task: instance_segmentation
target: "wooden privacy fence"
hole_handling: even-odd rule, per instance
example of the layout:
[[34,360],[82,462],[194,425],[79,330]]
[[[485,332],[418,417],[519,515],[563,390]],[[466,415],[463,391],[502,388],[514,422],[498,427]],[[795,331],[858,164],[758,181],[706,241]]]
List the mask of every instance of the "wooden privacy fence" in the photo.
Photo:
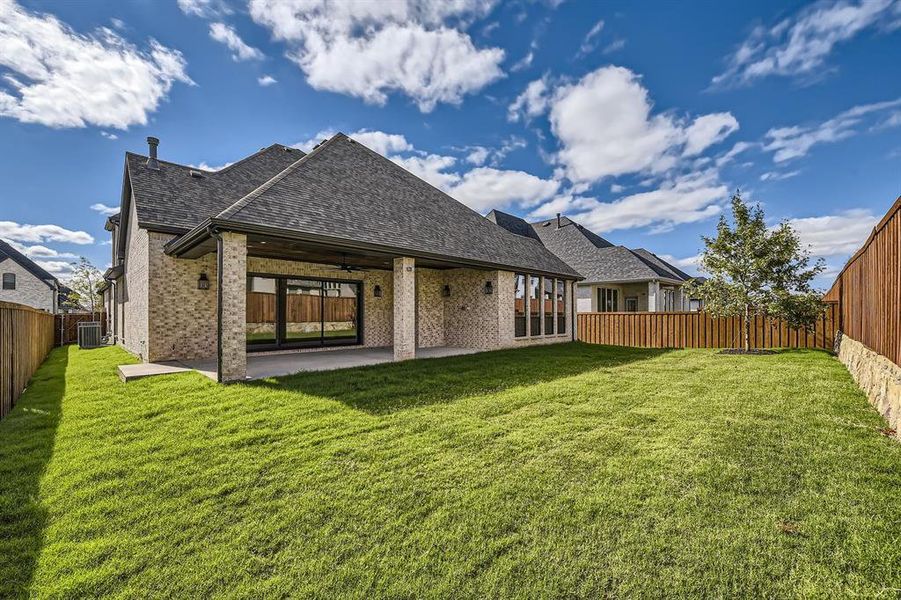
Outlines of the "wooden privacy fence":
[[15,404],[33,374],[44,360],[54,344],[54,315],[18,304],[0,302],[0,418],[5,417]]
[[876,226],[862,247],[850,259],[827,294],[826,299],[838,302],[841,307],[839,326],[841,332],[901,366],[901,197],[899,197],[884,217]]
[[[341,322],[356,321],[357,299],[352,297],[336,297],[308,295],[287,295],[286,320],[291,323],[320,322],[321,306],[319,299],[323,299],[326,322]],[[272,294],[254,292],[247,294],[247,323],[272,323],[276,321],[276,296]]]
[[[654,348],[731,348],[743,346],[742,319],[737,317],[715,318],[704,312],[674,312],[652,313],[617,312],[613,313],[578,313],[577,324],[578,339],[587,343]],[[839,306],[835,303],[828,303],[826,312],[812,331],[790,328],[781,320],[756,317],[751,322],[750,340],[752,348],[815,348],[832,350],[838,326]]]
[[101,334],[106,336],[107,330],[107,319],[105,313],[86,314],[78,313],[76,314],[60,314],[56,315],[55,328],[54,334],[55,338],[54,343],[58,346],[74,343],[77,343],[78,324],[82,322],[90,322],[99,321],[101,324]]

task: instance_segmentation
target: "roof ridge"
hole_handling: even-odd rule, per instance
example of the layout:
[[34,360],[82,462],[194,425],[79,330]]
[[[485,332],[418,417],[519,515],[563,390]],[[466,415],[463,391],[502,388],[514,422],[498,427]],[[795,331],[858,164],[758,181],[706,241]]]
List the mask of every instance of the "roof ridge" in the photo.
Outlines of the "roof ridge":
[[60,285],[59,279],[48,271],[39,265],[32,259],[17,249],[11,244],[0,238],[0,254],[4,255],[4,258],[9,258],[21,266],[37,278],[46,284],[51,287],[49,282],[52,281]]
[[[157,159],[159,163],[190,170],[194,170],[212,174],[220,174],[229,170],[269,150],[274,147],[290,148],[294,151],[300,152],[303,155],[305,155],[302,150],[278,143],[273,143],[234,162],[225,167],[218,170],[205,169],[198,166],[161,159]],[[148,156],[140,153],[126,150],[126,155],[131,155],[140,158],[149,158]]]
[[283,179],[311,157],[317,156],[325,146],[340,138],[347,138],[345,134],[339,132],[304,155],[277,174],[217,214],[215,218],[228,219],[233,217],[247,206],[254,200],[267,190]]

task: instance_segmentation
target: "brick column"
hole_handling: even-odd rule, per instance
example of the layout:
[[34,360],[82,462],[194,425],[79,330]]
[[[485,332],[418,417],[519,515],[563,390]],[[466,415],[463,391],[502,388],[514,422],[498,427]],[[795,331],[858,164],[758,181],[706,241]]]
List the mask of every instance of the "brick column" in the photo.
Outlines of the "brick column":
[[223,232],[218,246],[220,282],[218,298],[219,302],[219,378],[220,382],[238,381],[246,378],[246,235]]
[[408,257],[394,259],[393,267],[394,279],[394,304],[393,311],[394,317],[393,348],[395,361],[405,360],[415,358],[416,347],[415,288],[415,259]]

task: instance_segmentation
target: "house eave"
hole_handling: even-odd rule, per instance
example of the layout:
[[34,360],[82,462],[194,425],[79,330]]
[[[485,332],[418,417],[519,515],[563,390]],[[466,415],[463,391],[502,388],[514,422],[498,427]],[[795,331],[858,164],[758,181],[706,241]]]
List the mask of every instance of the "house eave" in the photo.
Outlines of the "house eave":
[[215,231],[223,231],[268,237],[290,241],[332,245],[349,250],[379,252],[437,261],[445,261],[458,264],[462,267],[471,267],[483,269],[533,273],[537,275],[562,278],[579,281],[583,278],[576,273],[555,272],[529,267],[508,265],[431,253],[412,249],[339,238],[318,234],[311,234],[274,227],[237,222],[214,217],[207,219],[190,231],[166,244],[163,249],[168,256],[181,257],[200,244],[209,240]]

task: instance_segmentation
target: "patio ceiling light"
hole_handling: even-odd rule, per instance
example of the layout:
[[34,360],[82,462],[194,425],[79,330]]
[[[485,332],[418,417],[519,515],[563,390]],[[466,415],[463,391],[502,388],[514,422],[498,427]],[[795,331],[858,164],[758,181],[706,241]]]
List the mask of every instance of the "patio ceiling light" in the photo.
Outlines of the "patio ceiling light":
[[208,290],[210,286],[210,282],[206,273],[205,272],[200,274],[197,284],[197,289],[204,290]]

